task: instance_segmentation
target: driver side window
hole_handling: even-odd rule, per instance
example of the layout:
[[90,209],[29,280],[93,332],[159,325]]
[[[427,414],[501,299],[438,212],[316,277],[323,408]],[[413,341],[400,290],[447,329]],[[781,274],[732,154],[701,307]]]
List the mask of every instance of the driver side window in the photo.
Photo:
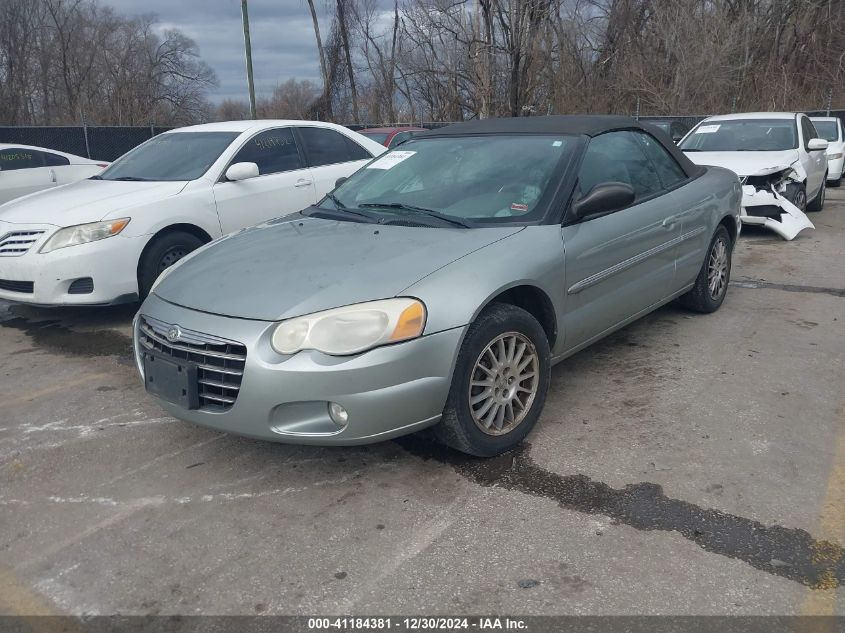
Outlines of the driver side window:
[[250,138],[232,159],[231,164],[243,162],[252,162],[257,164],[259,171],[259,175],[263,175],[295,170],[303,167],[294,137],[290,128],[278,128],[264,131]]
[[619,182],[630,185],[635,193],[635,202],[662,191],[662,185],[654,168],[633,133],[628,131],[607,132],[590,140],[579,173],[578,180],[581,197],[585,195],[597,185],[609,182]]

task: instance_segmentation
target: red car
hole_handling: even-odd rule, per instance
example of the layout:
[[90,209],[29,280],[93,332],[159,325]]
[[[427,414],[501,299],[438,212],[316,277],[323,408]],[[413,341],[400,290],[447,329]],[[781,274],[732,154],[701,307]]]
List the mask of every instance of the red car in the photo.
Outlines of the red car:
[[406,126],[404,127],[381,127],[358,130],[359,133],[389,148],[393,148],[409,139],[416,134],[427,131],[426,129],[417,127]]

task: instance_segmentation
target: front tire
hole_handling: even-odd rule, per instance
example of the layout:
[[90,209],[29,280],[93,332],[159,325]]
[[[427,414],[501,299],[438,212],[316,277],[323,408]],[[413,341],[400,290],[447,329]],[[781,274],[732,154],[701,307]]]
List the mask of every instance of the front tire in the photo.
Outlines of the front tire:
[[806,212],[807,208],[806,189],[804,184],[795,182],[787,184],[785,192],[785,197],[802,212]]
[[702,313],[711,313],[716,311],[722,304],[726,295],[730,278],[732,249],[732,244],[730,236],[727,230],[723,225],[719,225],[711,240],[706,257],[693,288],[680,298],[682,305],[694,311]]
[[194,235],[181,231],[175,231],[155,237],[147,247],[142,255],[138,270],[139,297],[142,302],[149,293],[154,282],[163,271],[197,248],[203,245],[203,241]]
[[493,303],[469,327],[458,356],[450,391],[441,421],[433,429],[435,436],[442,442],[462,452],[477,456],[488,457],[507,451],[520,443],[534,426],[544,406],[550,379],[550,352],[548,339],[541,325],[530,313],[514,305]]
[[826,190],[826,175],[821,187],[820,187],[819,191],[815,197],[807,206],[807,211],[814,212],[818,212],[822,211],[825,202]]

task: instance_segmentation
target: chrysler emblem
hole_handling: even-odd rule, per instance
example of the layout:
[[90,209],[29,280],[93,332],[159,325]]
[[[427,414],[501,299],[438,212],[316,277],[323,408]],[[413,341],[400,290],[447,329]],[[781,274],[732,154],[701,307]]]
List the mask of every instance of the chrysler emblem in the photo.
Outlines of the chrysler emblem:
[[176,342],[181,338],[182,332],[178,325],[174,325],[169,328],[167,332],[166,337],[169,342]]

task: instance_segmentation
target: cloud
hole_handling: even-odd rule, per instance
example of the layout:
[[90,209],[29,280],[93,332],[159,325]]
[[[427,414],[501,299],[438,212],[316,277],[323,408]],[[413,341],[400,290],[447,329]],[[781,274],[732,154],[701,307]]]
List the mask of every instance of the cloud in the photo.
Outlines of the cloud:
[[[130,15],[154,13],[159,17],[158,29],[177,28],[197,42],[201,58],[217,73],[220,84],[209,96],[214,102],[229,98],[247,99],[247,87],[240,0],[103,0],[103,4],[113,7],[119,14]],[[305,0],[249,0],[250,33],[256,94],[260,97],[269,95],[277,84],[292,77],[321,83],[318,54],[309,8]],[[321,33],[325,39],[329,29],[328,18],[325,14],[326,2],[319,1],[315,3],[321,15]]]

